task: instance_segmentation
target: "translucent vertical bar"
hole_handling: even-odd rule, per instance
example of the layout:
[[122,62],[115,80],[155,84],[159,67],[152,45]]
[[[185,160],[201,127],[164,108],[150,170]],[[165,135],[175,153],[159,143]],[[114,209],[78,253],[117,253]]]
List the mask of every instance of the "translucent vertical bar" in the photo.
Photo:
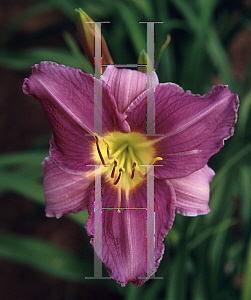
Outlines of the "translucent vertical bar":
[[[102,277],[102,212],[101,189],[101,165],[95,165],[95,195],[93,200],[94,202],[94,259],[94,277],[85,277],[85,279],[111,279],[108,277]],[[94,133],[102,136],[102,90],[101,71],[102,66],[101,55],[101,23],[110,23],[108,22],[94,22],[95,24],[94,48],[95,66],[94,92]]]
[[111,279],[108,277],[103,277],[102,274],[102,211],[101,190],[101,165],[95,165],[95,184],[94,182],[95,189],[95,193],[93,201],[94,201],[94,255],[94,277],[85,277],[85,279]]
[[[147,59],[147,72],[155,71],[154,70],[155,63],[154,52],[154,22],[147,22]],[[150,62],[149,60],[150,58]]]
[[95,45],[94,50],[95,48],[95,71],[94,92],[94,132],[99,135],[102,135],[102,85],[100,81],[101,80],[95,80],[101,78],[101,66],[102,68],[101,59],[101,22],[95,22],[95,36],[94,41]]
[[94,248],[96,252],[94,256],[94,277],[98,278],[102,277],[102,227],[101,217],[102,219],[101,210],[102,210],[101,205],[101,166],[99,165],[95,165],[95,188],[94,209]]
[[[139,165],[142,166],[146,166],[147,168],[147,226],[146,224],[147,232],[147,257],[146,264],[147,268],[146,272],[147,276],[146,278],[142,277],[139,277],[139,279],[147,279],[153,272],[155,268],[155,219],[154,198],[154,168],[158,165]],[[149,278],[152,279],[163,279],[163,277],[155,277],[155,273]]]
[[151,84],[149,72],[154,70],[154,63],[155,65],[154,56],[154,23],[152,22],[147,22],[147,135],[155,135],[155,112],[154,108],[155,104],[154,93],[154,88],[151,88]]
[[[151,81],[151,77],[148,73],[155,70],[155,57],[154,53],[155,43],[154,29],[155,23],[163,23],[161,22],[157,22],[153,21],[155,22],[138,22],[141,23],[147,23],[147,87],[147,117],[146,115],[147,129],[146,136],[156,136],[155,131],[155,87],[154,87],[152,82]],[[162,134],[158,134],[159,137]]]
[[154,205],[154,166],[152,165],[148,165],[147,168],[147,277],[149,277],[153,271],[154,270],[155,258],[155,245],[154,236],[155,230]]

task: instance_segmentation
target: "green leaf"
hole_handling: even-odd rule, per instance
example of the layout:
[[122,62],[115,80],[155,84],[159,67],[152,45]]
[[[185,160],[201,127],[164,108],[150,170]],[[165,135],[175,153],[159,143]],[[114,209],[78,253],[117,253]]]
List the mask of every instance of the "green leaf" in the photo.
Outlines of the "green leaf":
[[76,42],[73,38],[71,34],[68,32],[64,32],[63,36],[73,56],[78,61],[81,68],[85,73],[90,73],[94,74],[94,70],[89,61],[83,54],[79,48]]
[[89,215],[88,216],[88,211],[82,211],[77,214],[75,214],[71,213],[70,215],[67,216],[69,217],[80,225],[83,226],[84,226]]
[[26,152],[22,153],[8,155],[4,155],[0,157],[0,172],[1,176],[0,187],[16,192],[34,200],[40,204],[44,205],[43,189],[42,182],[42,170],[41,163],[46,155],[47,157],[47,152]]
[[242,295],[241,299],[244,300],[250,300],[251,298],[251,262],[251,239],[250,237],[249,245],[247,253],[246,264],[245,263],[246,268],[244,278],[244,283],[242,291]]
[[144,12],[145,16],[147,19],[151,19],[153,15],[153,7],[151,7],[151,2],[147,0],[128,0],[128,2],[130,2],[136,6],[143,12]]
[[217,186],[217,185],[221,183],[224,178],[231,168],[245,157],[245,156],[250,155],[251,151],[251,143],[248,143],[242,148],[238,151],[228,160],[227,161],[218,172],[214,178],[211,184],[210,184],[212,192]]
[[15,234],[0,232],[0,255],[2,258],[10,260],[17,263],[21,263],[63,279],[79,282],[83,282],[86,276],[90,276],[94,270],[92,265],[70,253],[55,246],[34,238],[35,237],[22,236]]
[[[26,197],[36,202],[41,205],[45,206],[45,202],[43,192],[42,177],[43,179],[42,168],[41,163],[48,154],[47,152],[40,152],[24,152],[12,154],[4,155],[0,156],[0,173],[1,177],[0,186],[0,194],[7,191],[13,191]],[[76,214],[67,215],[82,226],[84,226],[88,217],[87,211]]]
[[246,132],[247,128],[248,121],[250,117],[251,101],[251,91],[249,91],[246,95],[242,97],[241,102],[241,104],[238,113],[238,125],[236,129],[236,133],[241,134],[239,135],[244,136]]
[[210,237],[222,231],[224,231],[228,229],[232,226],[234,225],[234,224],[231,217],[228,219],[221,222],[217,225],[209,228],[204,229],[203,231],[187,244],[187,248],[190,252],[192,250],[203,242]]
[[37,63],[41,61],[52,61],[57,63],[66,65],[70,67],[79,68],[81,67],[81,64],[77,58],[73,57],[69,50],[66,50],[62,48],[31,48],[24,51],[18,52],[5,51],[5,50],[0,51],[0,66],[16,70],[25,70],[30,69],[30,67]]
[[129,300],[135,300],[139,299],[140,294],[141,292],[139,288],[140,287],[135,286],[131,284],[131,285],[128,286],[127,291],[126,298],[124,299]]
[[171,272],[170,280],[168,283],[168,288],[166,291],[165,300],[175,299],[183,300],[187,299],[187,283],[188,285],[187,276],[187,271],[185,266],[186,258],[187,260],[185,249],[180,244],[180,248],[179,248],[177,253],[176,254],[175,259],[172,263],[171,268],[169,265],[168,272]]
[[193,7],[192,6],[192,5],[187,2],[189,1],[179,0],[171,0],[170,2],[173,4],[180,13],[180,14],[184,16],[191,28],[195,31],[197,31],[199,27],[198,24],[198,19]]
[[209,56],[210,56],[213,63],[219,74],[224,81],[224,83],[229,85],[231,89],[232,87],[233,89],[234,83],[231,73],[232,74],[228,56],[217,33],[216,29],[212,27],[209,33],[208,41],[206,47],[207,45],[207,51]]
[[240,183],[239,181],[240,188],[240,192],[242,197],[241,200],[241,214],[242,226],[244,230],[245,231],[249,232],[250,231],[251,219],[251,175],[251,169],[249,166],[243,165],[240,170]]
[[122,3],[118,3],[117,7],[121,15],[123,21],[127,29],[129,37],[131,40],[134,47],[135,52],[137,55],[143,50],[141,49],[146,49],[146,43],[147,37],[143,33],[143,27],[141,26],[146,26],[146,24],[139,24],[135,15],[132,11],[132,10]]

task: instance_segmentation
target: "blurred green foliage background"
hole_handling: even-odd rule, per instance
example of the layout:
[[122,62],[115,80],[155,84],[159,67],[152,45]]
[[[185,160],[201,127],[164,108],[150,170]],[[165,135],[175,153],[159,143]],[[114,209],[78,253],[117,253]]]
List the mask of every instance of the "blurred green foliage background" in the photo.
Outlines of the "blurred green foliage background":
[[[146,48],[146,25],[137,21],[162,21],[164,24],[155,24],[155,54],[158,65],[156,69],[160,82],[174,82],[195,93],[206,94],[212,85],[217,83],[228,84],[232,92],[239,94],[241,103],[234,137],[225,143],[225,147],[209,161],[209,165],[217,172],[211,184],[210,215],[191,218],[176,215],[175,223],[165,240],[165,255],[155,276],[165,278],[161,280],[150,280],[141,287],[135,287],[129,283],[125,289],[112,280],[84,280],[93,275],[93,253],[83,229],[88,213],[64,217],[60,220],[49,220],[52,229],[56,221],[63,226],[74,223],[72,235],[78,235],[79,243],[72,251],[43,239],[36,235],[24,234],[4,226],[0,221],[0,256],[2,260],[29,266],[48,276],[60,278],[62,286],[69,282],[83,286],[82,292],[72,287],[60,296],[51,294],[43,298],[38,293],[35,299],[94,299],[94,296],[103,299],[123,299],[208,300],[212,299],[251,300],[251,120],[250,116],[251,96],[251,1],[227,0],[87,0],[47,0],[0,1],[1,14],[7,13],[9,16],[2,17],[0,39],[0,66],[2,75],[11,70],[21,76],[29,76],[33,64],[46,60],[81,69],[85,72],[93,72],[92,67],[81,49],[74,20],[74,9],[80,7],[95,21],[111,21],[102,26],[102,31],[115,63],[136,63],[141,50]],[[11,192],[22,196],[36,203],[25,217],[19,219],[20,226],[32,227],[42,225],[36,220],[43,218],[44,205],[41,162],[48,153],[50,131],[29,143],[20,144],[19,151],[8,153],[6,145],[1,149],[0,164],[0,195],[4,197]],[[167,34],[171,34],[171,41],[160,57],[160,50],[166,39]],[[38,121],[44,122],[45,116],[35,115]],[[32,101],[24,96],[21,101]],[[20,289],[20,297],[14,299],[24,299]],[[3,288],[0,281],[0,296]],[[27,300],[29,292],[25,292]],[[107,276],[105,269],[103,275]]]

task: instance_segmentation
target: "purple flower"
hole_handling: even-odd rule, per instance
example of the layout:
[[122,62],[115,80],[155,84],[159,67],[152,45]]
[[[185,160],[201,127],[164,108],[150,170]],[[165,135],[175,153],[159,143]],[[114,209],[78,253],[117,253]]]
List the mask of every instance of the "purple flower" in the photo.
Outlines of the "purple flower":
[[[75,69],[49,62],[44,62],[34,66],[32,75],[24,81],[23,92],[37,98],[47,113],[54,134],[50,143],[50,156],[43,161],[44,181],[44,192],[46,204],[46,216],[59,218],[64,214],[88,209],[89,215],[86,225],[87,234],[94,237],[94,167],[89,165],[102,164],[102,206],[108,208],[119,208],[102,211],[102,259],[111,276],[123,286],[130,282],[139,286],[147,279],[142,279],[146,274],[146,210],[119,209],[123,207],[137,208],[146,207],[147,181],[146,168],[140,165],[160,164],[162,167],[155,167],[154,181],[155,191],[155,263],[150,273],[156,272],[164,251],[163,239],[172,226],[176,212],[189,216],[194,216],[209,213],[209,183],[215,174],[207,165],[208,159],[223,147],[224,141],[232,135],[237,118],[238,96],[231,93],[227,86],[219,85],[213,87],[209,93],[203,96],[194,95],[189,91],[185,92],[178,85],[171,83],[159,84],[156,72],[145,73],[129,70],[119,70],[112,66],[108,67],[102,77],[102,82],[92,76]],[[155,132],[164,136],[150,137],[142,135],[146,133],[146,77],[149,89],[155,90]],[[104,136],[97,136],[94,132],[94,81],[96,86],[102,87],[102,128]],[[99,254],[100,249],[93,249]]]

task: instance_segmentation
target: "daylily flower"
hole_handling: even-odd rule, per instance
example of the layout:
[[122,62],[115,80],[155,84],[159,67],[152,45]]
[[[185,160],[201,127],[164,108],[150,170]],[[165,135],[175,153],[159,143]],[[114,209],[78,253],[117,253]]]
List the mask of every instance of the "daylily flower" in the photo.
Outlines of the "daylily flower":
[[[85,74],[78,70],[50,62],[43,62],[34,66],[32,75],[24,81],[23,92],[33,96],[39,100],[48,116],[53,132],[53,136],[50,143],[50,156],[43,161],[44,181],[44,192],[46,204],[46,216],[59,218],[64,214],[88,209],[89,215],[86,225],[87,234],[94,237],[94,169],[93,165],[102,165],[102,207],[118,209],[103,210],[102,215],[102,259],[111,276],[123,286],[130,282],[136,285],[144,284],[146,273],[146,210],[121,209],[146,207],[147,180],[146,168],[139,165],[161,164],[154,171],[155,197],[155,263],[150,274],[156,271],[164,251],[163,239],[172,226],[176,212],[189,216],[203,215],[209,213],[209,184],[215,172],[207,165],[208,159],[224,145],[224,141],[232,135],[237,116],[238,96],[233,94],[227,86],[221,85],[214,86],[209,93],[203,96],[193,95],[190,91],[184,92],[182,88],[172,83],[159,83],[155,72],[145,73],[108,66],[102,77],[102,123],[103,136],[98,136],[94,131],[94,81],[101,83],[90,74]],[[163,136],[152,137],[144,135],[146,131],[146,78],[148,78],[148,89],[155,89],[155,133]],[[93,249],[99,254],[100,249]]]

